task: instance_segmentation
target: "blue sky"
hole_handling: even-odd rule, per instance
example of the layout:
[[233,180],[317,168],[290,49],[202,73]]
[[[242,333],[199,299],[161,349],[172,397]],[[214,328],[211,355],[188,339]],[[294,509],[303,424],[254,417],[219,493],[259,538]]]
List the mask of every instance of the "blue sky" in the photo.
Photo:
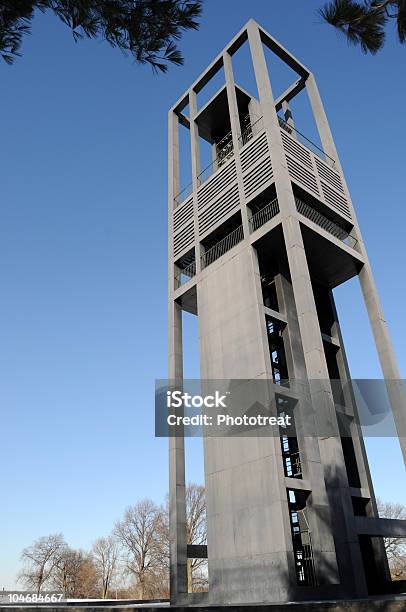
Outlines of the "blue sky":
[[[406,127],[403,109],[406,92],[406,73],[401,68],[405,53],[391,32],[384,50],[373,59],[350,47],[314,13],[320,2],[206,0],[200,31],[186,34],[180,44],[186,60],[184,68],[172,67],[167,76],[155,76],[148,67],[138,67],[106,44],[87,40],[75,45],[67,28],[48,15],[36,17],[32,36],[24,40],[23,55],[12,68],[0,63],[1,99],[0,179],[2,188],[0,212],[0,364],[2,516],[0,522],[0,587],[13,587],[21,549],[43,534],[62,531],[70,545],[87,548],[95,538],[108,533],[127,505],[145,496],[161,501],[167,489],[167,442],[154,438],[153,379],[166,377],[167,226],[166,161],[167,110],[249,17],[254,17],[316,74],[371,259],[403,375],[406,370],[404,310],[404,232],[406,217],[403,185]],[[353,378],[370,378],[381,375],[356,278],[337,291],[337,302]],[[397,444],[389,440],[368,440],[368,448],[377,494],[386,499],[406,502],[406,483],[396,489],[393,474],[403,469]],[[195,377],[197,369],[197,342],[194,322],[187,319],[186,376]],[[188,453],[188,477],[198,479],[200,472],[199,452],[195,442]]]

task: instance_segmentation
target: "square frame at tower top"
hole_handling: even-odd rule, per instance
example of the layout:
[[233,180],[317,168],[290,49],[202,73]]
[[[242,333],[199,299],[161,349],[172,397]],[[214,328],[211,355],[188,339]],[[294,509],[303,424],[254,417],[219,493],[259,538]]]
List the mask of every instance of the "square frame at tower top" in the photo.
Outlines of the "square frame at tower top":
[[199,93],[210,80],[223,66],[223,56],[226,52],[231,56],[245,43],[248,41],[248,29],[253,26],[258,29],[262,43],[267,47],[293,70],[298,74],[299,80],[293,84],[289,89],[289,93],[290,99],[300,91],[304,86],[304,81],[312,72],[305,66],[291,53],[265,30],[254,20],[250,19],[236,35],[223,49],[199,76],[170,109],[169,113],[174,112],[179,115],[187,105],[189,100],[189,93],[192,89],[195,93]]

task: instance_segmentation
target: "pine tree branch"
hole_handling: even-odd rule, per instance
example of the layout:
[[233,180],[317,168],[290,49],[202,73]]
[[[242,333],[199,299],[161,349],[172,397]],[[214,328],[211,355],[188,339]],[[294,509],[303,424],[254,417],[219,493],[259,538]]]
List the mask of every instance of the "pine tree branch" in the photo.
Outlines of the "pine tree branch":
[[183,58],[176,45],[176,41],[180,40],[183,32],[191,29],[197,31],[202,8],[202,0],[26,0],[0,0],[0,54],[7,63],[12,64],[16,57],[20,56],[20,50],[24,33],[29,35],[35,10],[50,11],[71,29],[75,43],[84,38],[101,39],[118,48],[125,54],[129,54],[139,64],[149,63],[155,71],[166,72],[169,64],[182,65]]

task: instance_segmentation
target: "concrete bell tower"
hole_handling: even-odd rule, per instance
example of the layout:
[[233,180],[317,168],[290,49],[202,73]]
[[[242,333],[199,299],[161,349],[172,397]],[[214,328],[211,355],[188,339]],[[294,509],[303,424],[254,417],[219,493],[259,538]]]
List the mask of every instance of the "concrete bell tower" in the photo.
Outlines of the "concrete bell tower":
[[[362,437],[356,422],[357,408],[348,383],[350,376],[332,290],[356,275],[359,279],[385,380],[401,379],[357,220],[317,86],[313,74],[255,22],[251,19],[169,111],[169,379],[183,381],[182,309],[197,315],[199,322],[201,379],[263,379],[269,381],[274,411],[291,412],[295,426],[295,436],[204,438],[204,455],[207,508],[207,549],[186,544],[184,438],[170,438],[171,602],[185,604],[205,600],[216,605],[368,596],[388,590],[388,570],[382,536],[406,536],[405,522],[379,519]],[[303,135],[291,111],[291,102],[303,89],[307,91],[321,143],[320,149]],[[275,100],[265,56],[265,46],[297,73],[297,79]],[[233,56],[244,44],[249,46],[258,97],[249,94],[234,81]],[[193,594],[187,581],[187,558],[208,555],[209,594]],[[179,124],[190,130],[192,183],[184,189],[179,183]],[[390,398],[398,432],[405,454],[405,407],[403,389],[397,383],[390,386]],[[197,94],[220,69],[224,71],[225,83],[201,109],[197,108]],[[330,423],[334,436],[309,436],[308,425],[313,421]],[[311,385],[307,401],[285,380],[312,380],[319,384]],[[211,145],[212,161],[203,171],[200,162],[200,138]],[[342,435],[341,422],[347,422],[351,435]]]

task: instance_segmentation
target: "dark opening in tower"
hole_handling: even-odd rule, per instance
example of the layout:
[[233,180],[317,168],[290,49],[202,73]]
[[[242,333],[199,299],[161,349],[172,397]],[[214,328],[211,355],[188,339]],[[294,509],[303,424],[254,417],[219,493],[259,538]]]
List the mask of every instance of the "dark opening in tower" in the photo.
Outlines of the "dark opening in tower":
[[286,326],[287,325],[282,322],[266,315],[266,325],[272,374],[274,384],[287,385],[289,379],[283,335],[283,331]]
[[292,539],[294,554],[297,583],[303,586],[317,586],[317,581],[313,555],[311,533],[306,511],[306,502],[307,492],[288,489],[287,492]]

